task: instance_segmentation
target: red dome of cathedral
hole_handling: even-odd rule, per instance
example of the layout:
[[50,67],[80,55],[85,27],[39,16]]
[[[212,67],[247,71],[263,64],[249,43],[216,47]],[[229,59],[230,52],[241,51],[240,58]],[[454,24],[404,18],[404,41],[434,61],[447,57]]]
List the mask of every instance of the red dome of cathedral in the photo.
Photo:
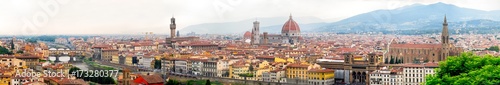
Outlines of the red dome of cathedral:
[[249,39],[250,39],[252,35],[251,32],[247,31],[246,31],[244,35],[244,38]]
[[299,32],[300,32],[300,29],[297,23],[293,20],[291,15],[290,14],[289,20],[283,25],[282,29],[282,33]]

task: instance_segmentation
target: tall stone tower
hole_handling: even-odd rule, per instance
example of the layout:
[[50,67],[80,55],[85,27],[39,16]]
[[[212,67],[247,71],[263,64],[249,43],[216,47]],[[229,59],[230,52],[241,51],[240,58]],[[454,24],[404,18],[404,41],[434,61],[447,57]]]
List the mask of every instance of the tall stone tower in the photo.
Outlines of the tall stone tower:
[[449,42],[449,38],[448,25],[446,18],[446,14],[444,17],[444,19],[442,31],[441,37],[442,41],[441,39],[442,43],[442,49],[443,47],[441,54],[441,58],[440,56],[439,61],[441,61],[446,60],[446,59],[449,55],[449,53],[451,45]]
[[259,44],[260,42],[260,41],[259,26],[260,22],[257,21],[253,22],[252,35],[251,40],[251,44]]
[[263,35],[263,43],[261,44],[267,45],[268,43],[268,38],[269,40],[268,36],[268,32],[264,32]]
[[122,77],[123,77],[122,82],[122,84],[120,85],[130,85],[130,70],[126,69],[128,68],[123,68]]
[[175,18],[173,17],[171,18],[170,31],[171,39],[175,38],[176,34],[174,33],[176,33],[175,28],[176,30]]

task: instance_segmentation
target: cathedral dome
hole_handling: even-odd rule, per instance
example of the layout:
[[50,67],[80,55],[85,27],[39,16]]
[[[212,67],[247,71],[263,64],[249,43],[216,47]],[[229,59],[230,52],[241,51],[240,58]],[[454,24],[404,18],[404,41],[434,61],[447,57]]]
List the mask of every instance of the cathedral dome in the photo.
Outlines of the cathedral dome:
[[300,32],[300,28],[298,24],[293,20],[291,15],[290,14],[289,20],[283,25],[282,29],[282,33],[298,33]]
[[244,35],[244,39],[250,39],[252,35],[251,32],[247,31],[246,31]]

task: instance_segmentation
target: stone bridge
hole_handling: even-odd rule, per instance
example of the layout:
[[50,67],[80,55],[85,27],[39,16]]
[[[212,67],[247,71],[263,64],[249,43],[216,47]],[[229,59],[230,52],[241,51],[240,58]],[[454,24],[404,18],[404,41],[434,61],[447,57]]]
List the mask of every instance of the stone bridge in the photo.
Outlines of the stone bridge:
[[49,54],[52,55],[58,56],[59,55],[66,55],[70,56],[75,55],[83,55],[84,56],[85,55],[85,51],[83,50],[63,50],[59,49],[57,50],[49,50]]

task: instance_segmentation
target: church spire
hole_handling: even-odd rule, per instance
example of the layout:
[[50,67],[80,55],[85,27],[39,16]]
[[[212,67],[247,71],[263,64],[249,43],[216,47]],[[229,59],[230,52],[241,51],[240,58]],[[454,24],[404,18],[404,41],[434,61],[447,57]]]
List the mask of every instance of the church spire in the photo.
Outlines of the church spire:
[[444,20],[443,24],[447,24],[447,22],[446,15],[444,16]]

